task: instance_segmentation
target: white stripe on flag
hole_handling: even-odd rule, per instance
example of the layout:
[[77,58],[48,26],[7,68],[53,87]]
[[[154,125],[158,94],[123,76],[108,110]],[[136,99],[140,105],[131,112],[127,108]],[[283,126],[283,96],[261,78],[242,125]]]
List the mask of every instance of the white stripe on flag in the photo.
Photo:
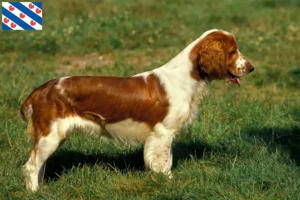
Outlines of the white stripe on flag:
[[[33,28],[37,30],[42,30],[42,26],[30,18],[29,16],[25,15],[25,17],[24,18],[20,18],[20,14],[22,14],[20,13],[25,14],[23,13],[15,7],[14,8],[14,10],[12,11],[9,10],[9,7],[12,6],[9,2],[2,2],[2,7],[6,8],[8,10],[21,20],[25,22]],[[31,25],[31,21],[32,21],[36,24],[33,26]]]
[[31,10],[29,7],[30,4],[32,4],[31,2],[18,2],[22,4],[30,10],[37,15],[40,15],[38,16],[42,17],[42,12],[38,14],[35,12],[37,8],[40,10],[42,10],[37,7],[37,5],[36,7],[33,3],[34,6],[35,7]]
[[[8,19],[7,17],[2,14],[2,23],[6,24],[7,26],[14,30],[25,30],[19,26],[15,23],[11,20],[10,21],[10,18],[8,23],[4,23],[4,18],[7,18]],[[13,28],[11,26],[11,25],[12,22],[17,25],[15,26],[17,27]]]

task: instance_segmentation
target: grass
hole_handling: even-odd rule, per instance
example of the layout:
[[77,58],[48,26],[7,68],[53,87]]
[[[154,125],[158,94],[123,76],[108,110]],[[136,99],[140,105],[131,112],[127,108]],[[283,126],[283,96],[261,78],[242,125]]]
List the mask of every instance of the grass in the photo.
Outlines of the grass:
[[[1,31],[0,47],[0,199],[300,199],[300,93],[300,63],[299,59],[300,45],[300,5],[298,0],[252,0],[248,1],[228,0],[221,1],[215,0],[200,1],[196,0],[180,1],[175,2],[170,0],[156,1],[145,0],[109,1],[50,0],[43,1],[44,15],[43,31]],[[18,114],[19,106],[33,88],[52,78],[69,75],[104,75],[127,76],[159,67],[173,57],[189,43],[211,28],[224,29],[234,34],[244,55],[256,66],[254,73],[243,79],[241,88],[227,85],[222,81],[212,82],[210,95],[201,104],[200,115],[193,125],[187,128],[177,137],[173,146],[174,158],[174,179],[170,180],[163,176],[145,171],[143,167],[142,146],[124,146],[101,142],[94,138],[74,134],[48,159],[45,176],[45,182],[37,193],[26,191],[19,168],[27,160],[32,143],[23,132],[26,126]]]

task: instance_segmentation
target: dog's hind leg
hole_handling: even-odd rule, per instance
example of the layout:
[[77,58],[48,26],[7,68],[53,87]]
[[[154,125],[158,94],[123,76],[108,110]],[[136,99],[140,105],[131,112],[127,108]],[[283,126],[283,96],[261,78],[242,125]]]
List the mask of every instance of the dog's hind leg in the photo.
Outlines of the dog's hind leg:
[[27,188],[33,191],[36,191],[42,182],[44,171],[44,165],[46,161],[49,157],[57,148],[64,137],[63,138],[64,134],[61,133],[56,123],[52,124],[52,125],[49,130],[50,130],[49,134],[43,134],[45,135],[40,134],[36,134],[36,137],[34,147],[32,151],[29,159],[23,167],[23,174],[25,179],[25,183]]

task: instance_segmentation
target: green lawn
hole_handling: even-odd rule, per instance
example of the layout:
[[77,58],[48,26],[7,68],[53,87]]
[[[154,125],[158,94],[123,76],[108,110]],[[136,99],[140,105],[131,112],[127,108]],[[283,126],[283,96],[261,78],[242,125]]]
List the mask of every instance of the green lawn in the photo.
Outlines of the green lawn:
[[[259,199],[300,199],[300,41],[300,0],[294,0],[196,0],[178,1],[94,0],[83,1],[77,0],[43,0],[43,31],[0,31],[0,199]],[[74,134],[66,140],[47,162],[44,184],[36,194],[27,191],[23,182],[20,167],[27,161],[32,143],[24,132],[26,124],[19,116],[19,106],[33,88],[52,78],[69,75],[105,75],[128,76],[161,66],[204,32],[213,28],[225,29],[235,35],[241,51],[256,67],[254,72],[242,80],[241,89],[234,85],[228,85],[223,81],[212,81],[210,94],[201,104],[200,115],[193,125],[187,128],[177,137],[173,146],[174,158],[173,173],[175,177],[171,180],[162,175],[144,171],[142,146],[128,146],[102,142],[95,138]]]

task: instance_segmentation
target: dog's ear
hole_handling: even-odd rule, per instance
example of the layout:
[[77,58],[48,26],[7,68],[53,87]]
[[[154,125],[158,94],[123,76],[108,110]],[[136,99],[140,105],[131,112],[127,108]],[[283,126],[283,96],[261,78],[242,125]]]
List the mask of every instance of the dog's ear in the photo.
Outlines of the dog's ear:
[[207,77],[213,79],[219,79],[227,77],[227,57],[226,44],[223,38],[216,34],[211,34],[200,40],[196,45],[195,45],[190,53],[190,59],[193,65],[193,69],[192,76],[197,79]]

